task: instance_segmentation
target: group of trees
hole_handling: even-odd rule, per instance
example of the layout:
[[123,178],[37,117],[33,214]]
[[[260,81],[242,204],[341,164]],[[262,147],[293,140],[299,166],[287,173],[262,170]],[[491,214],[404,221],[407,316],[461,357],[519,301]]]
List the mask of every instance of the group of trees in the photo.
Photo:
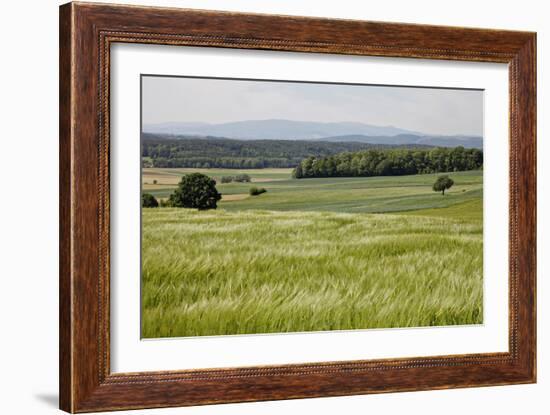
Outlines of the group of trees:
[[[169,197],[168,200],[159,202],[151,193],[142,193],[142,207],[146,208],[167,207],[172,207],[195,208],[200,210],[217,209],[217,202],[223,197],[218,191],[216,187],[216,181],[208,176],[201,173],[191,173],[183,176],[176,189]],[[251,187],[248,193],[252,196],[256,196],[267,192],[266,188]],[[247,174],[235,176],[240,178],[236,181],[242,181],[251,182],[250,178]]]
[[323,157],[347,151],[356,151],[374,148],[391,148],[396,147],[356,142],[329,142],[306,140],[242,140],[210,137],[202,138],[185,136],[177,137],[165,135],[142,133],[142,167],[175,168],[223,168],[234,169],[285,168],[294,167],[303,159],[309,156]]
[[483,168],[483,152],[478,149],[466,149],[462,147],[451,148],[409,149],[370,150],[354,152],[345,152],[325,157],[307,157],[298,164],[293,171],[293,177],[298,179],[316,177],[348,177],[391,176],[473,170]]
[[251,177],[247,174],[238,174],[240,175],[232,176],[222,176],[221,179],[221,183],[225,183],[238,182],[240,183],[251,182]]
[[217,206],[217,202],[221,199],[222,195],[216,190],[216,181],[208,176],[200,173],[193,173],[184,175],[178,185],[177,189],[170,195],[169,199],[170,205],[174,207],[195,208],[200,210],[215,209]]
[[[221,199],[222,195],[216,190],[216,181],[208,176],[200,173],[191,173],[183,176],[176,189],[169,197],[167,201],[162,206],[190,208],[195,208],[200,210],[217,209],[217,202]],[[159,203],[154,196],[148,193],[142,193],[142,206],[148,208],[158,207]]]

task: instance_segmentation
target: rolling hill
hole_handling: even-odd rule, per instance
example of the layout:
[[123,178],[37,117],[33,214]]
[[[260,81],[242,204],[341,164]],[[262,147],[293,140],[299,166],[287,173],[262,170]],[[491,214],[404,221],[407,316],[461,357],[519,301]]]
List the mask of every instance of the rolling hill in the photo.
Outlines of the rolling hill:
[[251,120],[216,124],[200,123],[182,123],[174,122],[145,125],[142,132],[150,133],[180,135],[193,135],[214,136],[247,140],[254,139],[271,139],[302,140],[321,139],[325,137],[356,134],[379,136],[392,136],[400,134],[410,134],[423,135],[420,133],[391,126],[379,126],[354,122],[320,122],[298,121],[278,119],[270,119],[268,120]]
[[320,140],[327,142],[353,142],[374,144],[395,145],[416,145],[442,147],[455,147],[462,146],[466,148],[474,148],[483,149],[483,141],[482,137],[476,136],[465,136],[461,135],[445,136],[416,135],[412,134],[400,134],[393,136],[369,136],[356,134],[354,135],[346,135],[342,136],[326,137]]
[[191,136],[195,138],[221,138],[243,140],[288,140],[318,141],[335,142],[356,142],[383,145],[420,145],[450,147],[464,146],[466,148],[483,148],[483,138],[479,136],[453,135],[432,135],[391,126],[379,126],[355,122],[313,122],[272,119],[270,120],[254,120],[215,124],[171,122],[166,123],[143,125],[143,133],[184,138]]

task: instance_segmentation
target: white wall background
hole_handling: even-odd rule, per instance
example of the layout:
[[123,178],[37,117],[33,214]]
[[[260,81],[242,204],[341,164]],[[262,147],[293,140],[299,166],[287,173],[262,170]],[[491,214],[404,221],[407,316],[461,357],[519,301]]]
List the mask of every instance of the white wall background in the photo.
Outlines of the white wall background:
[[[57,412],[57,385],[58,223],[58,4],[58,0],[4,1],[0,22],[1,40],[0,132],[1,169],[0,264],[2,288],[0,292],[0,385],[2,392],[0,412],[10,414],[45,414]],[[550,62],[550,15],[543,1],[525,0],[521,2],[504,0],[446,2],[434,0],[363,2],[351,0],[266,0],[258,1],[236,0],[143,1],[133,0],[134,4],[163,5],[209,9],[346,18],[538,31],[538,178],[539,187],[538,226],[539,384],[529,385],[332,398],[225,405],[133,412],[192,415],[328,413],[371,413],[444,414],[485,413],[514,414],[521,413],[546,414],[550,405],[550,308],[544,300],[550,289],[545,277],[550,271],[550,262],[544,254],[550,251],[550,225],[549,221],[550,201],[543,190],[550,177],[550,144],[547,139],[550,127],[547,117],[550,88],[544,82],[544,71]]]

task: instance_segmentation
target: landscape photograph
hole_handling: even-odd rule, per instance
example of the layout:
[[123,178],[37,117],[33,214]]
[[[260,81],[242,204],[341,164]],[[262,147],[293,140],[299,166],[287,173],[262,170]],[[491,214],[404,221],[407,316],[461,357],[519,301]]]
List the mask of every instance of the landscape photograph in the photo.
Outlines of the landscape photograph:
[[470,89],[218,78],[141,75],[141,338],[239,335],[471,325],[483,323],[483,90]]

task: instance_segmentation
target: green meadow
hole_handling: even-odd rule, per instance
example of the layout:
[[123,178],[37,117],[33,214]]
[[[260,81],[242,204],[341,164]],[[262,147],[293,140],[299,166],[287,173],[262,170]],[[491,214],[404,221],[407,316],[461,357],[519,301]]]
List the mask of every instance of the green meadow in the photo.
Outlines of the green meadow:
[[[146,338],[311,331],[469,324],[482,324],[482,270],[483,234],[482,211],[482,171],[448,173],[456,184],[442,196],[430,188],[439,174],[377,177],[291,179],[291,169],[230,170],[226,169],[152,169],[143,169],[142,189],[160,199],[169,197],[183,174],[198,171],[215,178],[222,197],[216,210],[203,211],[173,208],[142,209],[142,336]],[[249,174],[253,182],[221,184],[221,176]],[[268,192],[258,196],[249,196],[250,186],[264,187]]]

